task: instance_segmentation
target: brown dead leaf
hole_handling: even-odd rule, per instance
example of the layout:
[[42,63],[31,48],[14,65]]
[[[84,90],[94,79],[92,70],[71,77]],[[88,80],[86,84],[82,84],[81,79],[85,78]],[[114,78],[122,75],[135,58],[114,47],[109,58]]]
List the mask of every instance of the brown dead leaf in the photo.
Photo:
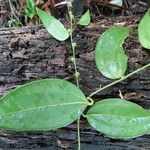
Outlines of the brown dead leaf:
[[124,96],[124,98],[128,100],[131,99],[140,99],[142,96],[142,94],[137,92],[133,92],[129,93],[126,93]]
[[62,147],[60,148],[68,149],[70,147],[71,143],[67,141],[65,141],[57,140],[57,146]]

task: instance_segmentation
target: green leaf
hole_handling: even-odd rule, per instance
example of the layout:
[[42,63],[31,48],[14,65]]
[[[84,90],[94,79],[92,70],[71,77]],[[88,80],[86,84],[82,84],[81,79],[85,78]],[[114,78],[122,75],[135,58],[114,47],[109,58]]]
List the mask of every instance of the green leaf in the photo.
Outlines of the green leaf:
[[122,47],[122,45],[125,39],[129,34],[129,28],[121,27],[114,27],[109,29],[105,32],[103,34],[98,40],[95,51],[95,59],[97,67],[99,70],[105,77],[113,79],[121,78],[124,74],[126,70],[127,66],[127,57],[124,53],[124,51]]
[[0,129],[14,130],[19,131],[36,131],[49,130],[59,128],[68,125],[77,119],[78,119],[88,104],[87,100],[83,93],[74,85],[66,81],[58,79],[46,79],[42,80],[36,81],[24,85],[19,87],[0,99]]
[[25,15],[31,19],[33,18],[33,17],[36,13],[35,8],[35,4],[34,0],[26,0],[26,6],[25,11]]
[[150,132],[150,111],[144,109],[140,106],[136,104],[129,102],[125,100],[118,99],[112,98],[114,99],[108,99],[98,102],[88,111],[87,116],[88,122],[97,130],[103,133],[112,138],[120,138],[127,139],[137,137],[147,133]]
[[65,28],[62,23],[52,16],[51,16],[45,12],[38,8],[36,8],[37,12],[38,15],[42,22],[44,26],[51,35],[55,38],[60,41],[64,41],[65,40],[69,37],[69,33],[68,32]]
[[144,48],[150,49],[150,9],[149,9],[144,16],[140,22],[138,28],[138,32],[139,40],[141,44]]
[[90,15],[90,11],[88,9],[87,11],[80,19],[77,24],[84,26],[86,26],[90,24],[90,19],[91,21]]
[[9,28],[13,27],[17,27],[22,24],[17,20],[15,19],[10,19],[7,23]]

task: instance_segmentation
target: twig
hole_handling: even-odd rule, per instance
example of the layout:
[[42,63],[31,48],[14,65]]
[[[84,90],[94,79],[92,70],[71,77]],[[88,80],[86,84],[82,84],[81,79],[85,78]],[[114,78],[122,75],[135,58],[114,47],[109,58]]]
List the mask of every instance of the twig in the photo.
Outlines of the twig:
[[8,0],[11,11],[11,12],[17,21],[23,26],[23,25],[19,19],[16,15],[14,11],[14,9],[12,5],[11,0]]

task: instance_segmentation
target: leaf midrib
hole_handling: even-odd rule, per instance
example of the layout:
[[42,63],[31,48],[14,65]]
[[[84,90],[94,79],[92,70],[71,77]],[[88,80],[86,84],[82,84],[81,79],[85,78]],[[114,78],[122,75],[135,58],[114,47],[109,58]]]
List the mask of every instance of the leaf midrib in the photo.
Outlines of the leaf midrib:
[[[34,128],[34,130],[32,128],[31,130],[29,128],[24,130],[18,129],[15,130],[18,131],[31,131],[32,130],[33,131],[37,131],[42,130],[43,131],[52,130],[60,127],[61,126],[56,126],[52,128],[41,128],[43,129],[39,128]],[[66,117],[73,114],[73,113],[77,112],[83,108],[86,109],[84,108],[86,107],[82,107],[82,108],[79,108],[74,111],[70,113],[65,115],[58,118],[57,117],[58,120]],[[14,128],[9,128],[9,130],[14,130]],[[65,124],[61,127],[65,126],[67,125]],[[71,123],[66,124],[69,125]],[[73,120],[70,121],[73,122]],[[78,114],[77,117],[79,116]],[[7,127],[7,129],[8,129],[8,128]]]
[[[145,118],[150,117],[150,115],[148,116],[132,116],[122,115],[118,115],[114,114],[116,115],[110,114],[98,114],[94,113],[94,115],[92,112],[92,114],[87,114],[87,117],[89,115],[91,118],[92,115],[95,116],[101,115],[102,116],[113,116],[118,117],[122,118],[120,117],[131,118],[129,117],[136,118]],[[92,116],[92,118],[93,118],[93,117]]]
[[[79,102],[74,102],[70,103],[65,103],[61,104],[47,105],[35,107],[31,107],[30,109],[26,109],[22,111],[18,111],[10,113],[6,113],[5,115],[0,115],[2,117],[8,116],[9,115],[13,115],[19,113],[21,113],[29,111],[36,109],[41,109],[49,107],[63,106],[71,105],[74,104],[74,105],[77,104],[86,104],[87,103]],[[86,106],[87,105],[85,105],[85,106]]]

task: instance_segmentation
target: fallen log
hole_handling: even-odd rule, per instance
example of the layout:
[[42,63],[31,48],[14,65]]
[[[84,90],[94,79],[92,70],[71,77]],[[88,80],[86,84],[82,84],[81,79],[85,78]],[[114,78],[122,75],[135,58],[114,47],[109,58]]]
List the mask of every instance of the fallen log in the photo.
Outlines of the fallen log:
[[[46,78],[58,78],[65,79],[75,84],[74,75],[74,70],[71,61],[72,54],[69,39],[64,42],[60,42],[51,37],[42,26],[32,26],[34,27],[8,28],[4,28],[0,29],[0,96],[2,96],[15,87],[34,80]],[[125,51],[129,58],[127,74],[148,63],[150,58],[149,52],[141,47],[138,41],[137,32],[137,25],[141,17],[134,16],[130,17],[103,18],[99,21],[90,25],[86,28],[75,29],[74,40],[77,44],[77,51],[76,58],[77,56],[78,69],[80,73],[80,85],[82,90],[87,96],[97,89],[99,87],[107,84],[113,81],[102,76],[97,69],[94,60],[94,50],[97,39],[107,28],[115,25],[130,26],[132,29],[131,35],[126,41],[124,45]],[[62,148],[77,149],[77,133],[76,124],[74,123],[69,126],[64,128],[49,132],[22,132],[0,131],[0,148],[5,149],[60,149]],[[111,97],[119,97],[119,89],[126,100],[130,100],[141,105],[145,108],[150,109],[150,69],[147,69],[142,72],[137,74],[126,80],[94,96],[93,99],[98,100]],[[84,119],[81,120],[81,135],[82,149],[90,150],[93,149],[102,149],[106,150],[110,149],[125,150],[150,149],[149,139],[150,135],[145,135],[141,137],[134,139],[123,141],[125,140],[117,140],[106,137],[95,131],[88,125]]]

